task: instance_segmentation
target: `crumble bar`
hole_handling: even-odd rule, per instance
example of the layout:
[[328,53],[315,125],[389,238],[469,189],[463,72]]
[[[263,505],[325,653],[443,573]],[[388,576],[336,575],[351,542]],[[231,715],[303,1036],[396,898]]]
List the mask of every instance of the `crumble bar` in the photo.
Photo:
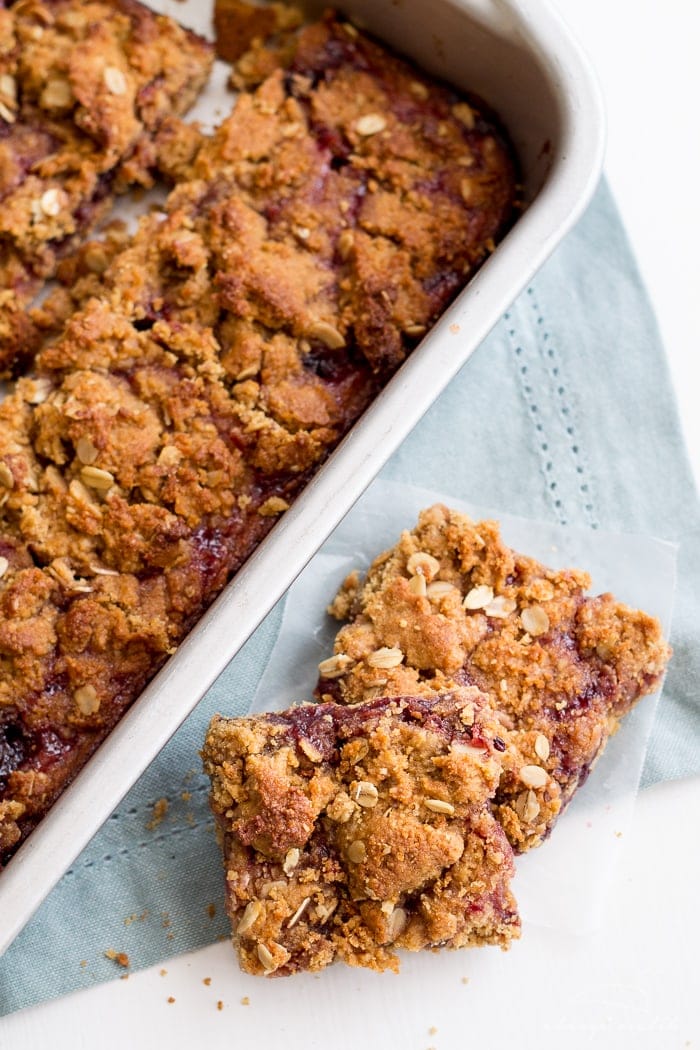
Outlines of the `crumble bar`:
[[38,337],[25,307],[55,272],[59,263],[110,208],[114,195],[136,184],[151,185],[156,158],[155,136],[165,119],[187,111],[206,81],[213,61],[213,48],[199,36],[134,1],[20,0],[0,9],[0,286],[0,370],[5,374],[36,345]]
[[510,221],[514,190],[512,159],[499,131],[486,115],[356,31],[330,18],[301,31],[291,68],[274,72],[255,93],[244,93],[215,135],[192,150],[190,178],[176,185],[162,211],[144,217],[138,231],[89,284],[89,297],[37,354],[33,375],[22,378],[0,412],[0,861],[9,857],[321,463],[488,252]]
[[495,812],[516,851],[539,845],[553,827],[558,815],[584,781],[607,741],[636,701],[659,686],[670,652],[656,620],[615,600],[612,595],[585,596],[591,578],[579,570],[552,570],[504,546],[495,521],[475,522],[438,504],[422,512],[416,529],[403,533],[396,547],[378,556],[362,582],[357,572],[350,575],[328,611],[347,623],[335,638],[334,655],[320,665],[319,697],[354,704],[374,695],[429,694],[459,685],[474,685],[489,695],[507,746],[503,754],[503,773],[495,800]]
[[304,970],[316,971],[337,960],[378,970],[399,968],[395,949],[454,948],[491,943],[506,948],[521,928],[508,883],[514,872],[512,851],[488,804],[497,786],[501,766],[493,735],[500,730],[476,688],[430,697],[380,698],[351,707],[329,704],[296,706],[285,712],[228,720],[216,715],[210,726],[203,753],[204,767],[212,782],[210,801],[218,825],[226,869],[227,905],[241,966],[249,973],[281,976]]

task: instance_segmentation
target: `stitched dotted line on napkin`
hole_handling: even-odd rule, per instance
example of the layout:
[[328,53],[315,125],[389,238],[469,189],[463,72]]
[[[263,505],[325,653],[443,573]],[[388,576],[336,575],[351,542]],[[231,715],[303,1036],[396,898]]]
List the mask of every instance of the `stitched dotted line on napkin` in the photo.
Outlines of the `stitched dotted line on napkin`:
[[[95,868],[123,857],[128,856],[131,852],[156,845],[165,841],[174,836],[199,828],[212,826],[211,815],[207,812],[206,819],[188,821],[186,824],[169,828],[156,835],[150,835],[142,841],[137,842],[132,845],[124,847],[113,853],[107,853],[103,856],[76,864],[66,872],[64,877],[75,876],[79,870]],[[127,816],[135,816],[139,814],[145,817],[152,813],[153,808],[157,800],[151,800],[137,806],[133,806],[121,812],[117,811],[111,814],[109,821],[118,821]],[[205,783],[188,789],[192,798],[209,792],[209,784]]]
[[[153,808],[160,799],[153,798],[145,802],[132,806],[128,809],[123,811],[115,810],[110,816],[110,820],[115,821],[120,819],[125,816],[135,816],[140,812],[147,815]],[[208,781],[197,785],[182,789],[192,796],[203,793],[208,791],[210,786]],[[179,788],[176,801],[188,802],[180,797],[182,793]]]
[[112,853],[108,853],[99,858],[83,862],[71,868],[65,873],[64,878],[75,877],[80,871],[92,869],[122,859],[137,850],[147,848],[151,849],[156,845],[163,843],[177,836],[204,828],[213,832],[215,821],[211,820],[195,822],[174,828],[160,835],[150,837],[131,846],[122,848]]
[[522,394],[528,409],[528,413],[535,430],[535,440],[540,461],[540,468],[545,481],[547,497],[560,524],[565,525],[567,521],[565,510],[559,494],[559,487],[555,474],[554,462],[550,450],[550,441],[535,398],[533,383],[530,376],[530,368],[525,348],[518,339],[514,324],[513,316],[509,310],[504,316],[507,326],[508,336],[516,357],[517,370]]
[[599,527],[593,500],[593,486],[586,456],[582,450],[576,428],[574,413],[568,399],[566,386],[562,379],[562,360],[546,327],[543,314],[532,286],[527,289],[528,302],[536,317],[536,329],[539,339],[541,357],[551,380],[554,393],[558,403],[558,413],[565,431],[568,450],[571,456],[578,483],[578,489],[586,521],[594,529]]
[[[522,394],[535,432],[535,439],[548,501],[561,524],[567,524],[568,514],[563,500],[564,476],[573,468],[575,475],[575,488],[579,497],[584,518],[590,527],[597,528],[598,522],[593,499],[593,486],[587,461],[578,437],[572,405],[567,395],[567,386],[562,375],[562,361],[545,323],[544,314],[536,297],[534,287],[530,286],[526,291],[528,307],[535,316],[535,350],[517,335],[513,312],[504,314],[509,338],[516,357],[516,366]],[[559,455],[555,467],[555,455],[552,450],[559,446],[552,443],[557,434],[552,428],[552,421],[561,425],[568,454],[568,463],[562,461]],[[541,412],[538,403],[538,392],[550,398],[555,415]]]

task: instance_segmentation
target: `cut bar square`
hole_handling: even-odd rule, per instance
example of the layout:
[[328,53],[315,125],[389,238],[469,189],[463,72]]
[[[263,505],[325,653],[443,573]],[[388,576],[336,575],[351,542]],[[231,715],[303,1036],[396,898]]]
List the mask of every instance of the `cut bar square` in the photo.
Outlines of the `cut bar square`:
[[396,546],[377,557],[363,582],[357,573],[351,574],[329,610],[348,622],[335,637],[334,656],[320,664],[319,697],[353,704],[373,695],[429,694],[459,684],[473,685],[487,693],[507,743],[495,811],[516,850],[537,846],[549,834],[560,812],[584,781],[623,717],[641,697],[658,688],[670,653],[657,620],[616,600],[612,595],[586,596],[591,578],[580,570],[553,570],[505,546],[496,521],[474,522],[465,515],[437,504],[421,513],[416,529],[404,532]]
[[352,707],[331,704],[301,705],[280,713],[228,720],[217,715],[211,723],[203,752],[204,766],[212,781],[210,800],[220,833],[226,870],[228,909],[242,969],[254,974],[286,975],[302,970],[318,970],[337,960],[381,970],[398,968],[397,949],[452,948],[491,944],[506,948],[521,928],[509,884],[513,871],[512,851],[489,806],[500,775],[498,726],[476,688],[429,697],[378,698]]

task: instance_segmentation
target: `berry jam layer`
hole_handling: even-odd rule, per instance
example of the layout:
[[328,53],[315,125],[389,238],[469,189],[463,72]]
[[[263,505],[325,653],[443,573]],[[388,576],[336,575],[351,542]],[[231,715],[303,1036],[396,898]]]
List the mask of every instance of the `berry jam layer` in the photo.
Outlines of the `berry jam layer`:
[[349,621],[335,637],[334,655],[320,664],[319,697],[353,704],[376,695],[430,694],[457,685],[474,685],[485,692],[501,725],[502,775],[495,800],[495,812],[516,851],[537,846],[550,833],[559,813],[583,782],[622,718],[640,698],[658,688],[670,654],[658,621],[615,600],[610,594],[586,597],[590,577],[578,570],[552,570],[505,547],[495,521],[472,522],[467,516],[438,505],[422,512],[416,529],[404,532],[396,547],[378,557],[362,582],[356,572],[348,578],[330,610],[340,619]]
[[23,0],[0,8],[0,288],[0,370],[6,372],[34,347],[37,335],[26,315],[25,306],[56,271],[58,262],[110,208],[114,195],[135,184],[150,185],[155,159],[154,135],[166,117],[187,111],[208,77],[213,59],[212,49],[202,38],[134,1]]
[[210,800],[221,834],[226,872],[227,904],[241,966],[248,973],[281,976],[304,970],[319,970],[336,960],[377,970],[398,969],[397,949],[452,948],[490,944],[506,948],[521,929],[509,884],[514,871],[512,851],[489,806],[500,776],[500,755],[493,742],[499,728],[478,690],[470,688],[439,696],[376,699],[350,708],[333,704],[305,705],[277,714],[229,720],[217,716],[212,720],[203,752],[204,766],[212,781]]
[[[149,214],[121,251],[105,251],[106,272],[88,278],[89,297],[42,346],[31,373],[0,407],[0,536],[5,549],[0,586],[0,707],[5,734],[0,817],[5,855],[26,835],[124,711],[437,317],[510,221],[514,190],[512,161],[497,132],[474,108],[346,25],[328,20],[301,31],[293,69],[275,71],[255,92],[240,95],[232,113],[209,141],[184,141],[189,178],[178,183],[160,212]],[[59,739],[50,754],[41,741]]]

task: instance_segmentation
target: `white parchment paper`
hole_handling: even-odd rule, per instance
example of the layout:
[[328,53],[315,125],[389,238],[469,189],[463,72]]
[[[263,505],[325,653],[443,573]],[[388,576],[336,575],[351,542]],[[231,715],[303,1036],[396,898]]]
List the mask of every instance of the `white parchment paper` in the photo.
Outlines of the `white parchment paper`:
[[[413,486],[381,480],[373,484],[302,573],[288,593],[278,638],[253,700],[252,712],[285,708],[294,702],[311,699],[319,662],[331,654],[334,636],[340,625],[324,612],[347,573],[353,568],[366,569],[377,554],[395,543],[402,529],[414,528],[420,509],[440,501],[475,518],[498,518],[506,542],[512,547],[551,566],[583,568],[592,575],[592,594],[610,591],[624,601],[659,618],[668,636],[675,582],[676,546],[651,538],[538,522],[515,517]],[[629,716],[558,823],[550,839],[542,847],[518,858],[514,889],[524,921],[570,933],[587,934],[599,928],[614,868],[630,822],[658,695],[647,696]]]

